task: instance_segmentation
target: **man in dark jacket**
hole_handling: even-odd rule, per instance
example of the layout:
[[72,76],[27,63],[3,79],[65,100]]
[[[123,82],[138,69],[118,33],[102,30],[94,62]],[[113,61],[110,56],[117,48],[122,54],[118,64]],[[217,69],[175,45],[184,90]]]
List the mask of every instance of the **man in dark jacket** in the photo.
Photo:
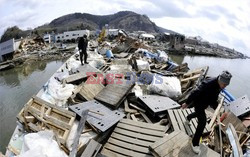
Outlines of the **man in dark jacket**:
[[82,66],[83,64],[83,58],[82,60],[84,54],[84,63],[87,64],[88,64],[87,59],[87,51],[88,41],[86,33],[83,37],[80,37],[78,44],[78,46],[80,54],[80,59]]
[[194,152],[198,154],[200,153],[199,142],[206,124],[206,117],[205,110],[209,105],[214,109],[216,109],[218,105],[218,96],[222,89],[223,89],[228,85],[229,85],[232,75],[227,71],[223,71],[218,77],[214,78],[207,79],[201,83],[201,85],[191,93],[186,102],[186,103],[182,104],[182,108],[193,107],[195,108],[195,112],[187,116],[187,120],[186,125],[190,123],[188,122],[193,118],[197,117],[198,121],[198,125],[196,131],[192,140],[192,148]]

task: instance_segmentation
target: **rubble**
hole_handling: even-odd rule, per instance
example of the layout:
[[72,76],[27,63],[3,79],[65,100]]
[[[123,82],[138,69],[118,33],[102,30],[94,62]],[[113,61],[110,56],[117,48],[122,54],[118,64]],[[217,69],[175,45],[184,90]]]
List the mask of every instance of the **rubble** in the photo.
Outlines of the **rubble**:
[[[78,52],[72,55],[65,63],[50,79],[39,93],[27,103],[18,116],[19,123],[24,129],[16,129],[13,136],[24,137],[34,132],[45,130],[50,130],[54,132],[56,141],[57,141],[60,149],[70,156],[79,156],[83,157],[94,156],[158,156],[193,156],[189,142],[197,126],[197,119],[192,119],[190,126],[185,125],[186,116],[195,111],[192,109],[180,109],[180,105],[184,102],[189,94],[207,77],[208,67],[191,70],[189,71],[187,64],[178,65],[173,62],[164,51],[158,50],[128,36],[122,36],[115,41],[109,42],[103,42],[98,45],[96,41],[90,41],[88,50],[89,58],[88,57],[89,64],[81,67]],[[201,147],[203,156],[221,156],[229,156],[237,151],[242,155],[249,150],[249,125],[245,126],[241,121],[249,115],[249,111],[243,114],[234,115],[235,112],[233,108],[227,107],[229,98],[224,101],[225,94],[220,97],[221,103],[215,112],[206,111],[210,120],[207,124],[203,134]],[[15,151],[15,145],[11,139],[6,156],[12,156],[9,154],[22,155],[21,152]],[[232,137],[230,133],[227,129],[229,127],[233,133],[233,137],[237,144],[237,150],[232,145]],[[250,107],[248,102],[242,101],[244,107]],[[229,104],[238,104],[236,101]],[[236,117],[239,115],[244,117]]]

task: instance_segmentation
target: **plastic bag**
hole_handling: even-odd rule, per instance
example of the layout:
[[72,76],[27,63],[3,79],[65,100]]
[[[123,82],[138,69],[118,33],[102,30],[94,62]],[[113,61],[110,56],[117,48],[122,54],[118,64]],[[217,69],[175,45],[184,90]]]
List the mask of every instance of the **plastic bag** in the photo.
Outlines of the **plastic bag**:
[[155,75],[152,82],[148,87],[147,89],[152,93],[153,93],[169,97],[175,99],[181,95],[181,87],[180,80],[176,77],[166,77],[159,75]]
[[59,147],[57,143],[53,138],[54,135],[52,131],[39,131],[41,132],[34,133],[30,133],[24,136],[24,141],[22,149],[20,155],[16,156],[19,157],[61,157],[67,157],[67,156]]

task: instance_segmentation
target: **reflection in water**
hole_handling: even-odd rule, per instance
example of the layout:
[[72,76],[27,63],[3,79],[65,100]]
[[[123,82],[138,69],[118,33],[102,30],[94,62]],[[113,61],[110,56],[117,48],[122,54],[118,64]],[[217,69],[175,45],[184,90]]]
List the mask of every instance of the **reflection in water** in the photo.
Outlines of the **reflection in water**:
[[5,153],[5,149],[8,143],[16,125],[16,117],[17,113],[21,110],[24,104],[34,95],[38,92],[47,81],[56,71],[63,63],[62,61],[52,61],[50,62],[41,61],[37,62],[33,62],[28,64],[25,64],[19,67],[5,71],[0,71],[0,151]]

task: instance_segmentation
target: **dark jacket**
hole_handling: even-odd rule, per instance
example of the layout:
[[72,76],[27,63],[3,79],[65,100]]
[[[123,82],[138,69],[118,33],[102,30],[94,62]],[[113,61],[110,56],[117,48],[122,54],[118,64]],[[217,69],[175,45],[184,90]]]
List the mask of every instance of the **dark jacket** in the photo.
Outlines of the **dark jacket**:
[[88,40],[86,38],[80,37],[80,38],[78,42],[78,48],[84,51],[86,51],[88,44]]
[[200,86],[191,93],[186,102],[186,104],[193,106],[194,106],[199,109],[205,109],[210,105],[215,110],[218,105],[218,101],[217,103],[219,93],[221,92],[221,89],[218,83],[218,77],[216,78],[210,78],[203,81]]

